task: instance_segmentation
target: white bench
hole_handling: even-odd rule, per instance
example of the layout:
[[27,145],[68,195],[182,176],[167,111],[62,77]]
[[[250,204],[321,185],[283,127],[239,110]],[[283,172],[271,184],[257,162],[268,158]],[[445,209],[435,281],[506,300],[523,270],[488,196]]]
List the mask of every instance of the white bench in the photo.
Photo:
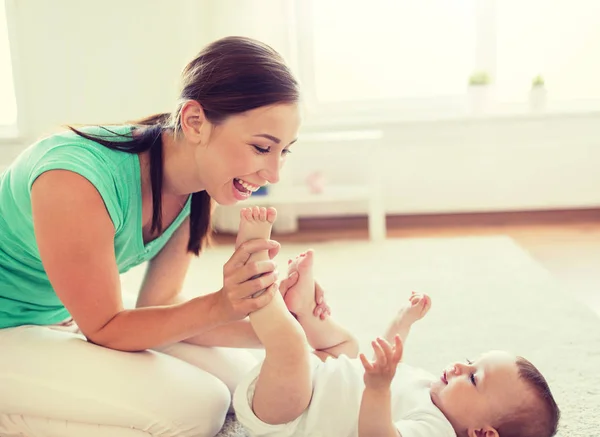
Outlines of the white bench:
[[364,161],[356,165],[365,168],[368,183],[361,185],[346,185],[326,184],[322,193],[311,193],[307,185],[291,185],[289,174],[277,184],[269,187],[269,194],[253,196],[232,206],[219,206],[215,212],[214,226],[219,230],[236,234],[239,223],[239,209],[248,206],[272,206],[278,209],[278,218],[274,225],[274,233],[281,233],[295,232],[298,228],[295,207],[305,204],[317,205],[325,203],[365,201],[367,205],[367,213],[370,239],[375,241],[385,239],[386,234],[385,211],[380,175],[377,167],[379,146],[382,136],[381,130],[370,131],[351,131],[313,134],[306,134],[301,136],[297,147],[303,149],[311,145],[318,145],[318,149],[312,148],[311,154],[316,159],[324,159],[318,154],[322,147],[327,147],[327,143],[344,143],[344,147],[352,147],[352,143],[357,141],[368,142],[369,147],[365,154]]

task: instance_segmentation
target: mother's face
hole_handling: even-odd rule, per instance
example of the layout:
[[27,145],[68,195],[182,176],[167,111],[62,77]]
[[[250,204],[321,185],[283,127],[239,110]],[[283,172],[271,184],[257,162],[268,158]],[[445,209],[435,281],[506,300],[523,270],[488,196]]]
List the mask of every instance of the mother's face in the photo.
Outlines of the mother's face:
[[257,108],[228,118],[222,123],[212,127],[207,144],[199,148],[196,154],[197,166],[202,171],[199,175],[202,185],[216,202],[223,205],[233,204],[248,197],[260,187],[268,183],[278,183],[280,176],[280,170],[285,162],[290,146],[296,141],[301,122],[299,106],[295,104],[278,104]]

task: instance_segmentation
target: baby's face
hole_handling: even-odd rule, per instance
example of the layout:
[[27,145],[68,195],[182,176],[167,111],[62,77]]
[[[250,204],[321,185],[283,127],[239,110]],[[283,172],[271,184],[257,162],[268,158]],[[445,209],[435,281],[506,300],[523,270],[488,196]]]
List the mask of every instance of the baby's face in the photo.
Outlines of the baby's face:
[[516,362],[516,356],[500,351],[494,351],[484,354],[474,362],[454,363],[448,366],[442,373],[439,380],[431,385],[431,398],[434,403],[455,426],[468,429],[493,426],[499,415],[518,405],[519,400],[525,395],[526,387],[519,377]]

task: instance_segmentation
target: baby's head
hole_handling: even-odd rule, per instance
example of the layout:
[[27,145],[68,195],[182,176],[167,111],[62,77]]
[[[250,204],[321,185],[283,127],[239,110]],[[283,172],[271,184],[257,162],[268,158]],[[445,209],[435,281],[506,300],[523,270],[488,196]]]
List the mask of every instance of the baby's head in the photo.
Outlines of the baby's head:
[[499,351],[492,351],[483,355],[474,362],[454,363],[444,370],[439,380],[431,386],[431,399],[452,424],[459,437],[552,437],[556,431],[560,413],[545,379],[531,363],[523,358]]

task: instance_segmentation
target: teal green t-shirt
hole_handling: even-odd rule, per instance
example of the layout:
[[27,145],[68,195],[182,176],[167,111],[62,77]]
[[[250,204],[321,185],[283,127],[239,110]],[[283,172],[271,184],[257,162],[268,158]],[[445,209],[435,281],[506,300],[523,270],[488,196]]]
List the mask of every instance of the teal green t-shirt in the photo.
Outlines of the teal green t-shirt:
[[[190,212],[190,197],[179,215],[160,237],[144,245],[142,230],[142,203],[140,165],[138,155],[111,149],[67,131],[43,139],[23,151],[12,164],[0,176],[0,328],[31,324],[40,325],[57,323],[69,317],[68,312],[52,288],[41,261],[34,233],[30,192],[32,185],[38,176],[47,171],[59,169],[72,171],[88,179],[101,195],[114,226],[114,248],[120,274],[152,258],[159,252]],[[111,133],[97,126],[81,129],[92,135],[96,134],[105,137]],[[122,135],[130,135],[133,126],[110,126],[110,130]],[[122,137],[114,136],[117,141]]]

